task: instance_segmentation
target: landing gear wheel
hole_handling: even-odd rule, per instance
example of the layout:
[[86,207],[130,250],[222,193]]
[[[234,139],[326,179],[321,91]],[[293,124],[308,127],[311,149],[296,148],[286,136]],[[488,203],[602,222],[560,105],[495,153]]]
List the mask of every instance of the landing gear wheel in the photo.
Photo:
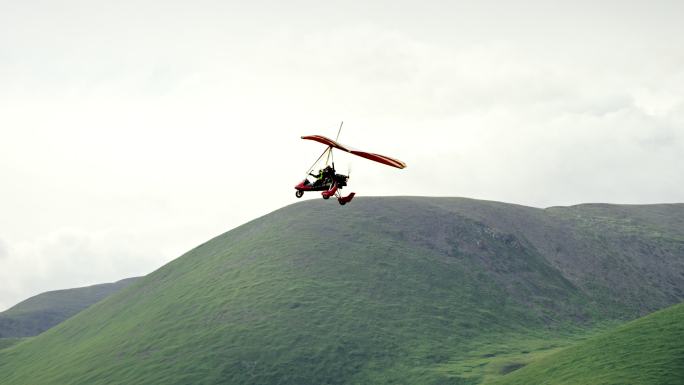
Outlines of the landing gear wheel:
[[327,200],[331,197],[327,195],[322,195],[323,199]]
[[347,202],[340,200],[338,200],[339,204],[343,206],[347,203]]
[[297,198],[301,198],[304,194],[304,192],[300,190],[297,190],[295,194],[295,195]]

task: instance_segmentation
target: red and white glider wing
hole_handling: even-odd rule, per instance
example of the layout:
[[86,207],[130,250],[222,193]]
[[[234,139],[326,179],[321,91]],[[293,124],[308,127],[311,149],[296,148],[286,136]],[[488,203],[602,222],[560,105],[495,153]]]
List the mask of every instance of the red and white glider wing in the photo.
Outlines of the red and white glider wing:
[[339,143],[324,136],[318,135],[312,135],[310,136],[302,136],[302,139],[308,140],[312,140],[343,151],[348,152],[361,157],[396,168],[402,169],[406,167],[405,163],[399,160],[386,156],[378,154],[357,150]]
[[339,149],[346,152],[351,152],[351,149],[335,141],[324,136],[318,135],[311,135],[309,136],[303,136],[300,138],[307,140],[313,140],[331,147]]
[[355,155],[396,168],[402,169],[406,167],[405,163],[399,160],[386,156],[378,154],[360,151],[354,150],[349,151]]

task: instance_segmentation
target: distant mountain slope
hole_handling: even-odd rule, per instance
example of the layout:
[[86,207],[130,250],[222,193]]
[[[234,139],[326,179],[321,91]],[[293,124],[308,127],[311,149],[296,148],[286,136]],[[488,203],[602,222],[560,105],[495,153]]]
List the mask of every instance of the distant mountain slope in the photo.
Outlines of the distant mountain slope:
[[605,333],[554,354],[549,355],[492,383],[499,385],[527,385],[531,384],[548,385],[578,385],[591,384],[595,385],[684,384],[684,304],[679,304],[631,322],[613,331]]
[[85,287],[46,292],[32,297],[3,312],[0,312],[0,338],[28,337],[37,335],[70,317],[106,297],[123,289],[133,283],[138,278],[129,278],[113,283],[101,284]]
[[[343,208],[320,200],[300,202],[259,218],[201,245],[129,287],[37,337],[0,351],[0,384],[76,384],[135,383],[156,384],[476,384],[482,379],[456,364],[473,353],[512,340],[523,347],[526,338],[537,341],[580,334],[598,323],[627,319],[684,300],[683,231],[680,220],[684,205],[624,206],[589,205],[544,210],[508,204],[452,198],[409,198],[362,198]],[[496,351],[481,354],[482,366]]]
[[631,319],[679,302],[684,296],[684,204],[630,205],[588,204],[566,207],[554,207],[544,210],[502,203],[454,198],[458,204],[452,199],[448,198],[431,202],[447,211],[468,217],[517,238],[526,240],[556,269],[567,279],[597,302],[615,311],[614,316]]

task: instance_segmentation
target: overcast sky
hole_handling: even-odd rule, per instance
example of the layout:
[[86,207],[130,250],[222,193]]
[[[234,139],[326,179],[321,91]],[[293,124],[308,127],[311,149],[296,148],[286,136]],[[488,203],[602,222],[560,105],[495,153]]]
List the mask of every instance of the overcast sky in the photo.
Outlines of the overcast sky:
[[404,160],[409,168],[400,171],[361,159],[338,157],[340,171],[352,170],[351,189],[361,195],[462,196],[543,207],[591,202],[632,203],[684,202],[684,1],[342,1],[337,5],[323,1],[128,1],[0,0],[0,311],[41,291],[100,283],[148,273],[200,243],[249,220],[296,201],[293,187],[322,150],[319,144],[298,139],[305,134],[335,135],[340,121],[345,120],[340,142]]

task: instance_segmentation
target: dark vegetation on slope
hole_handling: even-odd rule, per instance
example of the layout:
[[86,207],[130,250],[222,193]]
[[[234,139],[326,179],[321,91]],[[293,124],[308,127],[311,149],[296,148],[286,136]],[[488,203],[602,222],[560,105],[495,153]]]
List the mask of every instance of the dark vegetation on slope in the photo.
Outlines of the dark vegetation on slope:
[[0,350],[14,345],[20,342],[23,338],[19,337],[21,338],[0,338]]
[[[134,282],[138,278],[129,278],[113,283],[101,284],[85,287],[45,292],[27,299],[0,314],[0,339],[4,339],[35,336],[56,325],[104,298],[125,288]],[[15,341],[6,341],[1,344],[8,344]]]
[[60,384],[136,383],[327,384],[477,384],[495,367],[498,376],[514,369],[519,355],[538,357],[564,347],[594,329],[639,316],[684,300],[684,205],[621,206],[587,205],[543,210],[501,203],[452,198],[362,198],[343,208],[318,200],[291,205],[222,235],[194,249],[121,292],[93,306],[46,333],[0,352],[0,383]]

